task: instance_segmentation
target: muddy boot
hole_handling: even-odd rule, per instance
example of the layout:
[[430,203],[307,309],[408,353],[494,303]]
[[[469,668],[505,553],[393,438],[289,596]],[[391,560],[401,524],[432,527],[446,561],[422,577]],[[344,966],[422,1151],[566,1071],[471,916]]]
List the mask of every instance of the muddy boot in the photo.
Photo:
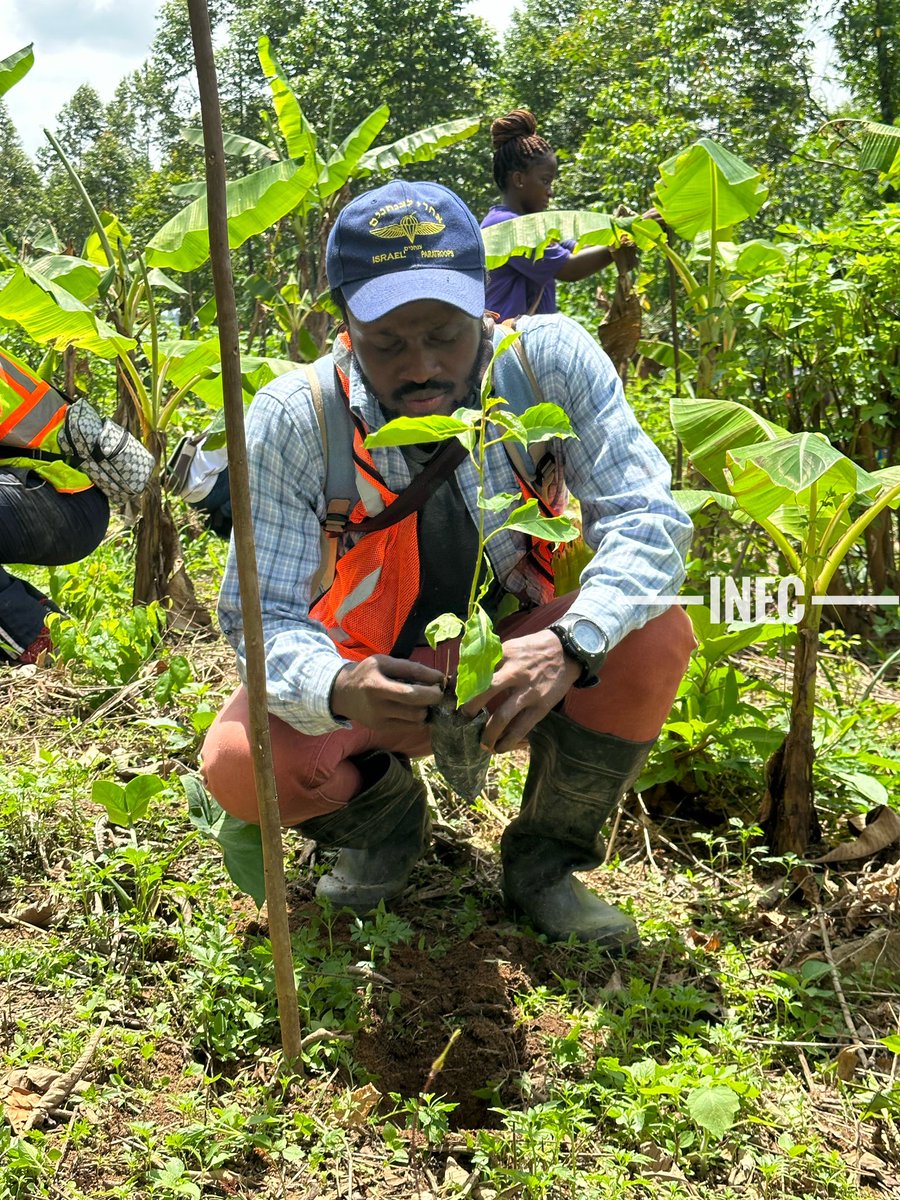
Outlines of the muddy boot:
[[634,742],[590,730],[553,711],[536,726],[530,735],[531,757],[519,815],[504,831],[501,841],[504,896],[513,910],[526,916],[534,928],[554,940],[567,940],[573,932],[580,942],[594,942],[606,949],[617,950],[639,943],[634,921],[602,900],[571,874],[600,866],[605,848],[599,831],[643,767],[653,742]]
[[320,878],[316,891],[318,896],[328,898],[335,907],[351,909],[361,915],[403,892],[409,876],[430,838],[430,821],[424,784],[411,771],[407,759],[379,750],[355,760],[363,775],[364,787],[345,807],[333,813],[316,817],[302,823],[301,831],[323,848],[340,847],[341,851],[332,870]]

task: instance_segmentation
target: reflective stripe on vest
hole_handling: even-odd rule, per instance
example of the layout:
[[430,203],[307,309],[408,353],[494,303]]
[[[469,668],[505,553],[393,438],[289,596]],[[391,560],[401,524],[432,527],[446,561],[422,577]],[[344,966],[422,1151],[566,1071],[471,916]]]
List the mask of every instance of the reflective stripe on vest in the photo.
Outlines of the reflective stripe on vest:
[[64,420],[67,403],[61,395],[45,381],[34,375],[25,364],[7,351],[0,349],[0,443],[14,447],[47,450],[52,453],[58,453],[57,433]]
[[[311,607],[310,615],[324,626],[343,657],[360,660],[376,653],[391,654],[420,593],[420,567],[417,513],[413,513],[385,529],[365,534],[338,558],[332,587]],[[353,510],[346,531],[352,534],[352,525],[380,512],[396,498],[383,479],[364,443],[365,430],[354,413],[353,454],[359,500]],[[530,545],[523,561],[537,579],[542,603],[554,598],[552,551],[549,543],[529,538]],[[561,515],[548,505],[539,490],[516,472],[524,500],[536,498],[544,515]],[[349,378],[335,357],[335,372],[345,399],[349,401]],[[339,338],[348,354],[351,349],[348,334],[342,333]]]
[[39,450],[46,454],[59,455],[58,433],[65,418],[67,402],[55,389],[39,378],[20,359],[0,347],[0,444],[0,465],[32,470],[61,492],[80,492],[94,485],[86,475],[64,462],[61,457],[48,461],[42,458],[28,458],[15,455],[17,449]]

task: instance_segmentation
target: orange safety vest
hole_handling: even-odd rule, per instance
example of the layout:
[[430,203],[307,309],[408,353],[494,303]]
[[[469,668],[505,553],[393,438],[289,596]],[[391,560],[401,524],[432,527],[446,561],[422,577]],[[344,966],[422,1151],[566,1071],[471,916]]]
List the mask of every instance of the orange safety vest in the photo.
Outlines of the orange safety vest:
[[[415,511],[386,528],[363,534],[357,542],[337,559],[332,586],[313,604],[309,615],[323,624],[343,657],[359,661],[371,655],[391,653],[420,593],[420,564],[418,544],[418,519]],[[355,525],[380,513],[398,497],[385,483],[363,441],[367,432],[356,414],[351,414],[354,423],[353,452],[358,498],[342,533],[352,533]],[[530,538],[526,559],[537,575],[548,600],[553,597],[553,549],[545,540]],[[524,499],[537,498],[544,516],[558,516],[535,485],[522,476],[513,463]],[[349,377],[335,362],[335,369],[345,404],[349,402]],[[351,351],[349,335],[345,332],[338,336],[346,352]]]
[[[45,477],[59,491],[74,492],[84,490],[92,486],[90,479],[81,472],[61,461],[58,436],[65,419],[68,401],[46,381],[37,377],[19,358],[0,348],[0,447],[0,465],[26,467]],[[35,452],[35,456],[15,454],[16,449]]]

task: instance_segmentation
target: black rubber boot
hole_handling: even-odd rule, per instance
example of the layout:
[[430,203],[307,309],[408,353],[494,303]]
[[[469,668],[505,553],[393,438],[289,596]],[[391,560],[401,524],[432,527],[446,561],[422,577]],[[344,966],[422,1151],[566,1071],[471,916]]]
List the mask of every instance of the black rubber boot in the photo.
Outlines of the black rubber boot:
[[332,870],[320,878],[316,891],[318,896],[328,898],[335,907],[351,909],[361,915],[402,892],[430,837],[430,821],[424,784],[411,772],[407,760],[386,752],[374,752],[355,761],[364,775],[364,788],[341,810],[302,822],[301,831],[323,848],[340,847],[341,851]]
[[534,928],[554,940],[566,940],[574,933],[580,942],[594,942],[612,951],[638,944],[635,922],[617,909],[601,900],[571,873],[599,867],[604,854],[601,828],[639,774],[654,742],[635,742],[590,730],[553,711],[536,726],[530,735],[531,755],[519,816],[506,827],[501,840],[504,896],[513,910],[527,917]]

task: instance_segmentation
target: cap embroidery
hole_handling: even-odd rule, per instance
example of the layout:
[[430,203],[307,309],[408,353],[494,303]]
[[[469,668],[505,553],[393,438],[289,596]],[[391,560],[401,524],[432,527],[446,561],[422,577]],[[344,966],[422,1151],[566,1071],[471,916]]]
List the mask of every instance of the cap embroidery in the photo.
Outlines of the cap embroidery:
[[404,237],[408,239],[409,243],[413,244],[418,237],[427,236],[433,236],[444,231],[445,225],[440,215],[432,210],[435,220],[423,221],[416,212],[408,212],[397,222],[379,227],[376,223],[380,214],[373,218],[370,224],[370,231],[373,235],[383,238],[395,238]]

